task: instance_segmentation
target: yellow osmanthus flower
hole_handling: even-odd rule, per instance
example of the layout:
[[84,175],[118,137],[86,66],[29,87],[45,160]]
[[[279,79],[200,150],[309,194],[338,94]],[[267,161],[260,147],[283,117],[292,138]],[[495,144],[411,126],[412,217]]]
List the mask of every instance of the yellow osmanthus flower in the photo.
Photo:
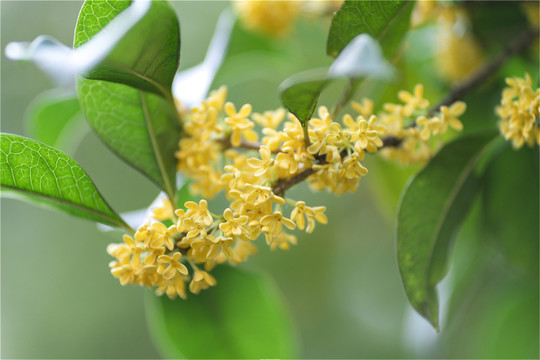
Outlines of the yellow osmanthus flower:
[[443,78],[453,83],[462,81],[476,71],[485,61],[485,55],[480,45],[472,33],[470,21],[466,12],[463,8],[445,3],[445,5],[441,5],[440,14],[438,18],[439,28],[436,44],[440,47],[436,57],[439,72]]
[[217,282],[208,272],[200,270],[196,270],[193,276],[193,278],[189,286],[190,291],[195,294],[198,294],[202,290],[206,289],[211,286],[215,286]]
[[[165,199],[160,207],[152,209],[151,218],[146,220],[132,237],[125,235],[123,243],[110,245],[107,251],[117,259],[110,264],[112,274],[123,284],[137,284],[154,288],[157,294],[165,294],[170,297],[186,297],[186,287],[194,294],[217,283],[208,272],[218,265],[226,262],[235,265],[243,262],[258,251],[253,242],[263,235],[270,249],[288,249],[299,240],[287,231],[297,228],[311,234],[317,222],[327,224],[324,206],[308,207],[304,201],[287,200],[285,193],[288,188],[305,179],[313,190],[328,190],[337,194],[356,191],[362,177],[367,175],[368,170],[363,164],[365,154],[379,152],[384,156],[404,162],[424,161],[431,155],[432,146],[425,141],[443,132],[449,127],[461,129],[458,118],[466,107],[459,102],[443,108],[433,116],[441,124],[430,123],[429,131],[425,130],[429,103],[423,96],[423,87],[418,85],[412,93],[400,92],[401,104],[384,104],[382,113],[373,114],[374,105],[368,98],[353,107],[360,113],[354,117],[346,113],[342,119],[333,119],[326,107],[318,107],[317,116],[307,121],[308,147],[304,138],[305,132],[297,118],[281,109],[260,114],[252,113],[251,105],[246,104],[237,111],[235,105],[226,101],[226,87],[213,92],[198,106],[186,112],[185,131],[177,152],[178,168],[192,183],[190,191],[204,195],[200,202],[186,201],[181,209],[174,209],[169,199]],[[529,103],[532,98],[526,81],[511,80],[512,89],[505,92],[505,98],[523,93]],[[210,212],[208,200],[222,191],[229,204],[221,214]],[[384,147],[383,138],[394,137],[395,146]],[[263,135],[263,144],[257,143],[256,123]]]
[[232,133],[231,138],[231,143],[234,147],[238,147],[240,145],[242,136],[249,141],[255,141],[259,138],[256,132],[252,130],[254,126],[253,122],[247,118],[250,114],[252,109],[250,104],[245,105],[237,112],[234,104],[230,103],[225,103],[225,113],[229,116],[225,119],[225,123],[229,126]]
[[266,34],[273,37],[282,36],[286,35],[290,30],[299,13],[301,1],[273,0],[234,0],[234,6],[239,14],[239,18],[246,28],[258,32]]
[[526,142],[530,147],[535,144],[540,145],[540,133],[539,129],[540,115],[540,87],[533,91],[531,78],[527,73],[524,78],[507,78],[506,82],[508,86],[504,89],[502,94],[501,105],[496,108],[496,112],[502,119],[499,123],[500,130],[506,140],[512,141],[513,147],[517,149],[522,147]]
[[[306,232],[309,233],[313,232],[315,225],[315,220],[323,224],[327,224],[327,218],[325,214],[326,207],[322,206],[311,208],[313,207],[308,207],[304,201],[297,201],[295,208],[291,213],[291,220],[297,223],[298,229],[302,230],[306,227]],[[306,226],[306,219],[307,221],[307,229]]]

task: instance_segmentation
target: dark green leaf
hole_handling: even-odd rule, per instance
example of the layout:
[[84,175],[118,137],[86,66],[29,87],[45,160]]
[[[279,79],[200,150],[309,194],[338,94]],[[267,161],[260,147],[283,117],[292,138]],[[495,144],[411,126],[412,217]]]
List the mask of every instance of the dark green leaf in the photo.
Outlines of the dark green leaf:
[[[84,75],[88,79],[105,80],[129,85],[139,89],[156,93],[170,98],[172,82],[178,66],[180,44],[179,25],[175,12],[166,1],[152,1],[150,9],[144,16],[115,46],[111,53],[96,67]],[[78,47],[85,43],[98,33],[103,27],[130,5],[132,1],[117,1],[87,0],[83,5],[76,25],[74,47]]]
[[124,160],[147,176],[168,194],[169,198],[174,202],[174,198],[176,183],[176,161],[174,154],[177,147],[180,134],[175,111],[165,99],[154,94],[135,89],[122,84],[78,78],[78,90],[82,108],[87,119],[96,132],[107,145]]
[[132,232],[131,228],[113,211],[105,201],[86,172],[69,156],[44,144],[20,136],[9,134],[1,134],[0,174],[2,193],[22,196],[27,199],[56,208],[76,216],[124,229]]
[[395,56],[404,35],[410,27],[410,15],[415,1],[403,0],[395,1],[368,0],[345,0],[340,10],[334,14],[328,37],[327,46],[327,54],[335,58],[347,45],[353,38],[362,33],[369,34],[379,42],[386,58],[391,60]]
[[42,94],[32,102],[27,111],[26,115],[30,137],[66,152],[70,152],[74,150],[88,130],[88,126],[84,121],[78,100],[75,94],[60,94],[55,91],[50,91]]
[[446,273],[449,247],[452,239],[466,215],[477,191],[477,177],[473,172],[483,151],[493,138],[494,132],[462,137],[446,145],[437,154],[409,183],[403,193],[398,214],[397,238],[398,263],[405,290],[412,306],[438,330],[439,325],[438,312],[438,301],[435,287]]
[[485,232],[502,248],[504,253],[514,264],[538,274],[539,234],[538,222],[540,218],[539,209],[539,158],[538,149],[523,148],[517,151],[508,146],[504,151],[492,158],[484,176],[485,182],[483,197],[483,209]]
[[278,292],[274,285],[266,278],[240,269],[227,266],[221,266],[212,271],[218,283],[216,287],[204,291],[198,295],[190,295],[187,300],[178,299],[172,300],[164,296],[158,297],[148,292],[147,303],[147,319],[153,339],[165,357],[193,359],[202,358],[210,359],[217,358],[225,359],[264,358],[296,358],[295,336]]

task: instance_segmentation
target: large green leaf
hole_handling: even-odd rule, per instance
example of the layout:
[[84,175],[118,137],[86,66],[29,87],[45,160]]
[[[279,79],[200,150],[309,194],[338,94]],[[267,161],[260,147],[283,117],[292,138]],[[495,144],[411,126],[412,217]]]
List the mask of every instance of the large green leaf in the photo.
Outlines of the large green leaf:
[[109,147],[124,160],[147,176],[169,195],[170,199],[174,201],[176,174],[176,161],[174,154],[178,144],[179,134],[179,129],[175,119],[174,110],[166,100],[152,93],[145,92],[122,84],[78,78],[78,90],[82,108],[87,119],[96,132]]
[[[170,89],[177,65],[179,44],[178,39],[178,24],[173,11],[166,2],[153,1],[150,9],[143,19],[123,38],[105,62],[88,75],[94,78],[105,79],[113,82],[79,78],[77,84],[81,106],[88,121],[104,142],[121,158],[147,176],[169,195],[174,203],[176,172],[176,162],[174,155],[180,134],[176,111],[173,105]],[[74,45],[80,47],[131,3],[129,1],[107,2],[90,0],[84,3],[77,25]],[[161,93],[165,98],[159,96],[153,93],[158,86],[167,90]],[[105,64],[115,64],[116,68]]]
[[63,94],[56,91],[47,91],[35,99],[28,108],[26,115],[26,119],[30,136],[34,139],[66,152],[72,152],[80,142],[82,138],[88,130],[88,126],[84,121],[79,102],[75,94]]
[[538,222],[540,217],[539,210],[539,155],[537,147],[533,149],[525,147],[516,152],[508,143],[507,148],[492,159],[486,170],[485,177],[485,185],[483,189],[483,202],[484,230],[502,249],[507,258],[519,267],[529,270],[534,274],[538,274],[539,234]]
[[210,359],[279,358],[296,358],[295,336],[277,289],[267,278],[240,269],[227,266],[221,266],[212,271],[218,283],[215,287],[204,291],[198,295],[190,295],[187,300],[178,299],[172,300],[164,296],[158,297],[148,292],[147,303],[147,319],[153,339],[164,356],[171,358],[197,359],[202,358]]
[[327,54],[335,58],[347,45],[350,41],[358,35],[364,33],[368,34],[375,38],[380,44],[386,58],[391,59],[395,56],[404,35],[410,27],[410,15],[415,1],[405,0],[394,0],[390,1],[374,0],[345,0],[340,10],[334,14],[328,37],[327,46]]
[[[103,80],[121,83],[159,94],[166,97],[170,97],[172,83],[178,66],[180,45],[179,24],[174,11],[166,1],[152,1],[150,8],[139,22],[129,30],[108,55],[99,65],[83,75],[90,79]],[[118,1],[87,0],[83,5],[76,24],[74,47],[79,47],[87,42],[115,17],[128,7],[133,2],[124,0]]]
[[391,66],[386,63],[379,46],[369,35],[362,34],[354,38],[334,61],[328,69],[319,69],[309,70],[292,76],[284,81],[280,86],[281,103],[304,124],[309,120],[315,110],[318,100],[323,89],[332,81],[339,78],[347,77],[353,80],[352,88],[348,95],[347,102],[359,84],[357,80],[369,76],[375,78],[388,79],[392,72]]
[[51,147],[24,137],[4,133],[0,135],[1,143],[0,166],[1,170],[0,174],[2,194],[18,196],[53,207],[79,217],[99,222],[130,231],[133,231],[109,206],[103,198],[86,172],[69,156]]
[[438,330],[439,325],[438,312],[438,301],[435,286],[446,275],[449,248],[452,239],[466,215],[477,191],[478,179],[474,173],[479,157],[495,135],[494,131],[462,137],[446,145],[437,154],[409,183],[404,191],[398,212],[397,239],[398,264],[405,290],[412,306]]

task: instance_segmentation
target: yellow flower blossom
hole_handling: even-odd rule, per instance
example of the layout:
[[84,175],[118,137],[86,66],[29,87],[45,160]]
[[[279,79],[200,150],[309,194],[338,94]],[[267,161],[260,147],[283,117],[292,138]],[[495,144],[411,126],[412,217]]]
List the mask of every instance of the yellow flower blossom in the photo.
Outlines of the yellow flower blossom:
[[539,127],[540,109],[540,87],[533,91],[532,86],[532,80],[527,73],[524,78],[507,78],[506,82],[509,86],[503,90],[501,102],[501,105],[496,108],[496,112],[502,119],[499,123],[499,128],[506,140],[512,141],[513,147],[517,149],[522,147],[525,143],[532,147],[535,144],[540,145],[540,131]]
[[368,173],[368,169],[363,166],[360,162],[361,158],[361,155],[355,152],[346,158],[343,162],[342,169],[339,173],[339,177],[344,177],[348,179],[359,179],[364,176]]
[[282,36],[288,33],[299,12],[301,3],[300,1],[268,0],[263,1],[257,0],[235,0],[233,4],[239,15],[241,21],[246,28],[275,37]]
[[200,270],[196,270],[193,276],[192,280],[189,285],[189,289],[192,293],[197,294],[202,290],[206,289],[211,286],[215,286],[217,282],[210,274],[205,271]]
[[430,138],[432,134],[437,135],[441,128],[441,121],[438,117],[428,118],[425,116],[421,116],[416,119],[416,123],[420,129],[420,137],[422,140],[426,140]]
[[256,170],[254,174],[257,177],[261,176],[267,173],[274,165],[274,159],[272,159],[272,155],[270,149],[266,146],[260,146],[259,152],[261,159],[251,158],[247,160],[249,165]]
[[339,123],[333,122],[330,127],[328,133],[326,136],[326,140],[327,144],[338,146],[345,146],[350,139],[350,132],[344,131]]
[[166,294],[171,299],[177,296],[186,299],[185,282],[181,276],[177,275],[168,281],[164,282],[157,288],[156,293],[158,295]]
[[187,210],[185,217],[190,219],[195,222],[199,222],[207,226],[211,225],[213,221],[213,217],[208,210],[208,204],[206,200],[202,199],[198,204],[192,201],[189,201],[184,204],[184,206]]
[[173,257],[166,255],[162,255],[158,257],[157,262],[158,262],[157,273],[161,274],[165,279],[169,280],[173,278],[177,272],[183,275],[188,275],[188,270],[186,266],[180,262],[182,255],[179,251],[172,256]]
[[369,118],[373,114],[374,108],[374,104],[372,100],[365,98],[360,102],[352,101],[351,104],[352,108],[365,118]]
[[247,231],[248,231],[245,227],[247,224],[249,219],[246,215],[235,216],[230,208],[228,208],[224,211],[223,216],[226,222],[220,224],[219,229],[223,231],[224,234],[231,237],[236,236],[242,237],[243,239],[248,240]]
[[267,245],[271,243],[273,238],[277,236],[282,230],[283,225],[292,231],[296,226],[295,223],[290,220],[282,215],[280,211],[277,211],[272,214],[264,216],[260,221],[262,226],[262,230],[265,234],[267,242]]
[[[323,224],[327,224],[327,218],[325,214],[326,208],[325,206],[314,207],[314,208],[306,206],[305,201],[297,201],[295,208],[291,213],[290,220],[296,222],[299,230],[304,230],[305,227],[308,234],[314,231],[315,225],[315,220]],[[307,229],[306,226],[306,219],[307,221]]]
[[454,129],[460,131],[463,129],[463,125],[457,117],[462,115],[466,109],[466,105],[463,101],[458,101],[454,103],[449,107],[445,106],[441,106],[440,110],[441,114],[440,121],[441,119],[441,128],[440,132],[442,133],[446,132],[448,125]]
[[404,109],[405,115],[409,116],[417,109],[423,110],[428,108],[430,104],[428,100],[423,98],[423,91],[424,93],[423,85],[417,84],[414,89],[412,94],[404,90],[400,91],[398,94],[398,98],[405,104]]
[[238,113],[233,103],[229,102],[225,104],[225,113],[229,116],[225,118],[225,123],[230,126],[231,132],[231,144],[236,147],[240,145],[242,136],[249,141],[256,141],[258,137],[256,132],[252,130],[254,126],[253,122],[247,118],[250,114],[252,109],[251,105],[247,104],[242,107]]
[[161,221],[171,219],[174,217],[174,210],[172,204],[169,199],[165,198],[163,200],[163,206],[152,209],[153,214],[153,218]]
[[254,121],[264,128],[272,129],[274,130],[278,128],[278,127],[284,119],[286,114],[285,109],[281,108],[276,110],[262,113],[264,114],[254,113],[252,117]]

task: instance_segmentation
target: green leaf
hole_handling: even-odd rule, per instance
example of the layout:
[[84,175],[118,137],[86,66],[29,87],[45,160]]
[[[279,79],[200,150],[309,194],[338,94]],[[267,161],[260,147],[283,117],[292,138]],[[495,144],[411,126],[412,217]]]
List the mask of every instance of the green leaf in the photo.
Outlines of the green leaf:
[[449,248],[453,237],[464,219],[473,201],[478,185],[477,177],[473,172],[483,151],[495,135],[494,131],[459,138],[443,147],[436,155],[409,183],[403,193],[398,213],[397,236],[398,264],[405,290],[412,306],[438,330],[439,326],[437,293],[435,287],[446,274]]
[[[174,155],[180,135],[176,111],[173,105],[170,89],[177,68],[179,45],[178,24],[174,12],[166,2],[152,1],[150,9],[119,43],[102,64],[88,75],[94,79],[106,79],[112,82],[79,78],[77,84],[81,105],[88,121],[104,142],[125,161],[139,170],[165,191],[173,202],[175,201],[176,162]],[[76,47],[82,45],[95,35],[116,16],[129,6],[129,1],[108,2],[88,0],[84,4],[77,23],[74,43]],[[159,93],[166,98],[153,94]]]
[[537,147],[533,149],[525,147],[516,152],[508,143],[506,149],[492,158],[484,176],[483,203],[484,230],[503,251],[506,257],[517,266],[530,271],[534,274],[538,274],[539,234],[538,221],[540,217],[539,210],[539,155]]
[[327,42],[327,54],[335,58],[349,43],[353,38],[362,33],[369,34],[379,42],[382,48],[384,54],[387,59],[393,59],[397,52],[402,39],[404,35],[408,30],[410,26],[410,15],[415,1],[406,0],[392,1],[370,0],[372,1],[358,0],[345,0],[339,11],[335,13],[332,21]]
[[72,215],[106,224],[133,232],[131,228],[112,210],[103,198],[86,172],[69,156],[51,147],[27,138],[15,135],[2,133],[0,136],[1,142],[0,166],[1,170],[0,174],[2,194],[20,196],[26,199],[56,208]]
[[[392,67],[386,63],[379,46],[369,35],[361,34],[351,41],[344,50],[334,61],[328,70],[324,69],[314,69],[297,74],[285,80],[280,86],[281,103],[304,124],[309,120],[314,112],[322,90],[332,81],[339,78],[346,77],[353,79],[352,89],[356,89],[360,83],[356,80],[369,76],[376,78],[388,79],[392,72]],[[355,91],[351,91],[347,100],[348,101]]]
[[310,119],[314,111],[323,88],[327,85],[329,81],[326,77],[326,69],[315,69],[300,73],[286,79],[280,86],[279,91],[282,104],[286,108],[298,118],[303,125]]
[[[122,83],[139,89],[156,93],[166,97],[170,97],[172,83],[178,66],[180,46],[179,25],[175,12],[166,1],[152,1],[150,9],[138,23],[134,25],[100,64],[84,75],[87,78]],[[86,0],[83,5],[78,18],[75,33],[74,47],[78,47],[85,43],[98,33],[107,24],[130,5],[131,1],[116,1]]]
[[81,110],[79,102],[75,94],[62,94],[55,91],[47,91],[36,98],[29,106],[26,115],[26,120],[30,136],[39,141],[66,152],[72,152],[78,145],[87,131],[88,127],[84,120]]
[[174,154],[177,148],[180,132],[176,117],[175,111],[166,100],[159,96],[121,84],[79,78],[77,85],[82,108],[87,119],[96,132],[111,149],[125,161],[143,173],[168,194],[169,198],[174,202],[175,198],[176,178],[176,161]]
[[164,296],[158,297],[148,292],[147,303],[147,319],[151,335],[164,357],[192,359],[203,358],[211,359],[216,358],[296,358],[295,336],[279,294],[273,283],[266,278],[240,269],[227,266],[220,266],[212,272],[218,283],[216,287],[205,290],[198,295],[190,295],[187,300],[177,299],[171,300]]

